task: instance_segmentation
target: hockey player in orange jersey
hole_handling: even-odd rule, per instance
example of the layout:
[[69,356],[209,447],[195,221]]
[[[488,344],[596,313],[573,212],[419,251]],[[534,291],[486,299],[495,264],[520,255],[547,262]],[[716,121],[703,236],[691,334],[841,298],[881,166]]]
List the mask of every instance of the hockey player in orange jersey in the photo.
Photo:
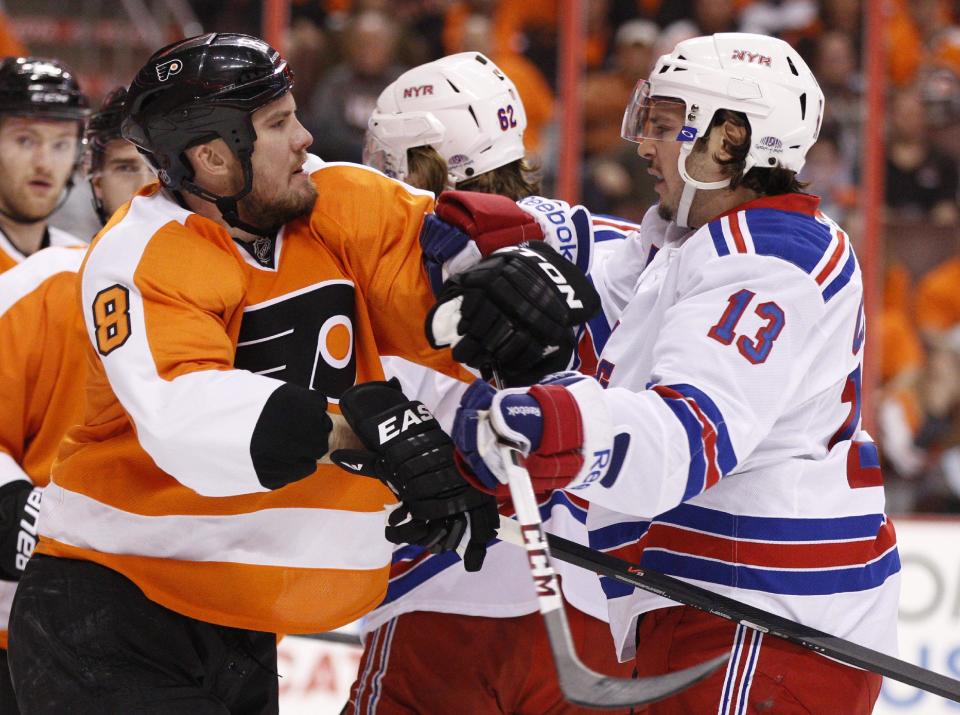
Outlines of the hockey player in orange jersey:
[[[387,510],[398,498],[384,484],[324,464],[341,398],[352,385],[382,379],[379,354],[394,354],[453,375],[463,375],[447,351],[432,350],[421,329],[433,296],[421,264],[419,234],[433,197],[358,165],[324,163],[305,153],[312,139],[296,118],[291,73],[277,52],[255,37],[212,33],[173,44],[153,55],[131,84],[122,130],[158,171],[161,183],[144,189],[116,214],[92,244],[80,273],[89,369],[83,421],[68,433],[44,496],[38,546],[19,585],[11,616],[10,664],[20,707],[29,712],[277,713],[276,634],[324,631],[355,619],[379,603],[385,590],[392,545],[384,538]],[[495,502],[466,485],[452,463],[452,445],[429,414],[384,382],[369,387],[397,417],[380,436],[407,456],[389,464],[393,490],[446,546],[469,520],[474,561],[480,562],[497,520]]]
[[28,57],[7,57],[0,60],[0,273],[7,270],[38,250],[47,246],[80,245],[83,241],[69,233],[48,225],[48,218],[63,202],[72,185],[74,173],[81,157],[83,129],[88,113],[88,103],[73,75],[58,60]]
[[[18,713],[6,662],[7,620],[18,580],[36,544],[38,511],[42,488],[48,483],[51,466],[65,431],[82,419],[84,382],[86,377],[85,332],[77,300],[77,276],[86,245],[54,246],[35,253],[0,276],[0,406],[0,515],[0,629],[0,713]],[[125,92],[122,88],[109,95],[87,126],[87,174],[92,184],[97,212],[103,222],[153,176],[135,148],[120,137],[120,112]]]

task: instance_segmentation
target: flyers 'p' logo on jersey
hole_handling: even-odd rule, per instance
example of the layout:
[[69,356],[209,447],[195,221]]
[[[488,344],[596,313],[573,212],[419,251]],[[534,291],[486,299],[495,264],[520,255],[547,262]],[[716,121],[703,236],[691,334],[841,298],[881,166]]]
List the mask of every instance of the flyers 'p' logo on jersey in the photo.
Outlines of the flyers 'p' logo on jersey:
[[99,352],[102,356],[106,356],[124,344],[130,336],[131,330],[129,311],[129,290],[118,283],[96,293],[92,306],[96,345]]
[[172,76],[180,73],[183,66],[182,61],[178,59],[175,59],[156,65],[155,69],[159,82],[165,82]]
[[241,324],[234,363],[235,367],[289,382],[321,392],[331,401],[337,401],[344,391],[355,383],[356,363],[354,349],[354,285],[347,280],[331,280],[310,286],[245,308]]

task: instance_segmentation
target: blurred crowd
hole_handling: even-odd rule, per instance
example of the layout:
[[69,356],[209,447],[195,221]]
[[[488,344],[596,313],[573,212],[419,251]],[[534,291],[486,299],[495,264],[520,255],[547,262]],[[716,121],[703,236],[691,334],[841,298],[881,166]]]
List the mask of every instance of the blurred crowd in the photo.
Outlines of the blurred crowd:
[[[947,0],[878,0],[883,2],[887,72],[883,299],[880,314],[870,316],[877,340],[881,386],[872,403],[894,511],[960,512],[960,210],[958,206],[960,135],[960,3]],[[816,74],[827,99],[821,138],[809,155],[801,177],[822,200],[822,209],[860,240],[863,218],[858,189],[862,143],[864,75],[863,5],[857,0],[587,0],[583,22],[586,28],[585,81],[580,89],[584,121],[581,201],[593,210],[638,221],[655,198],[651,179],[631,145],[618,139],[623,108],[637,80],[646,76],[656,57],[687,37],[726,31],[759,32],[784,37],[800,51]],[[543,175],[546,193],[551,192],[561,146],[558,127],[564,108],[557,83],[560,0],[293,0],[286,53],[296,75],[295,95],[304,123],[316,139],[312,150],[327,160],[360,161],[366,124],[380,91],[407,68],[455,51],[480,51],[490,56],[517,85],[527,110],[529,126],[526,143]],[[260,33],[262,0],[191,0],[190,5],[202,28]],[[9,4],[12,30],[0,23],[0,44],[15,40],[17,17]]]

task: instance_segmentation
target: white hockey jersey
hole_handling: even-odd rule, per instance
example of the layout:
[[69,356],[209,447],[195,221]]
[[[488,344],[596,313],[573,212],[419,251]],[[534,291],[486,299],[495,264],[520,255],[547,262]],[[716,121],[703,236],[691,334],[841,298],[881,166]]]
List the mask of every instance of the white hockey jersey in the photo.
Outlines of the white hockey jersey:
[[[488,550],[482,571],[467,574],[456,553],[432,554],[414,545],[401,546],[394,551],[387,595],[380,606],[363,619],[363,632],[368,633],[403,613],[423,611],[503,618],[520,616],[538,611],[538,604],[524,550],[496,541]],[[385,376],[399,378],[406,395],[424,402],[436,416],[442,427],[450,433],[458,402],[468,385],[399,358],[387,357],[383,359]],[[570,493],[557,490],[541,501],[540,510],[548,529],[553,533],[584,544],[588,542],[586,501]],[[596,574],[558,562],[565,599],[572,605],[597,619],[607,620],[606,600]],[[616,217],[592,216],[592,230],[581,231],[580,257],[585,269],[590,267],[585,255],[587,239],[593,260],[599,261],[637,226]],[[595,371],[599,353],[610,333],[612,325],[601,312],[585,328],[574,364],[591,374]],[[556,246],[560,241],[550,240]]]
[[[589,501],[589,545],[878,650],[895,654],[900,565],[893,526],[884,513],[884,495],[876,446],[860,426],[860,383],[865,329],[861,275],[848,235],[819,212],[817,197],[792,194],[750,201],[689,235],[659,219],[652,208],[639,232],[627,238],[604,260],[595,261],[591,272],[613,331],[600,354],[595,380],[583,379],[568,386],[581,408],[588,454],[585,467],[568,489]],[[636,620],[642,612],[675,604],[605,578],[612,630],[623,660],[633,655]]]

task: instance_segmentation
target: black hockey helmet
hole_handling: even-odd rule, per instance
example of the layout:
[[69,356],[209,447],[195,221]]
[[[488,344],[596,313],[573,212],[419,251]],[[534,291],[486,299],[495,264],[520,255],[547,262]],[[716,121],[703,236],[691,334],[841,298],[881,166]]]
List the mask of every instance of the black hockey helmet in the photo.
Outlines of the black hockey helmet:
[[[127,92],[126,87],[121,86],[114,89],[106,95],[98,111],[91,116],[87,126],[85,135],[87,151],[85,171],[88,181],[92,181],[95,175],[102,169],[107,145],[112,141],[121,139],[121,125]],[[103,225],[110,217],[106,215],[102,200],[98,197],[91,183],[91,192],[94,210]]]
[[89,114],[89,103],[71,72],[56,59],[32,57],[7,57],[0,60],[0,113],[38,117],[60,120],[76,120],[82,126]]
[[[58,59],[48,58],[11,56],[0,59],[0,117],[8,115],[77,122],[78,139],[74,161],[74,166],[54,211],[58,209],[65,203],[74,184],[76,170],[80,169],[83,153],[83,141],[84,126],[89,115],[89,103],[73,74]],[[21,219],[3,213],[17,221]]]
[[[161,182],[171,190],[186,191],[215,204],[228,224],[260,235],[264,231],[240,221],[236,203],[250,192],[253,180],[251,158],[256,138],[251,116],[254,111],[287,93],[293,86],[292,74],[280,53],[256,37],[232,33],[208,33],[174,43],[156,52],[139,72],[130,87],[122,124],[122,136],[136,145],[157,171]],[[243,189],[230,196],[218,196],[197,185],[193,180],[194,172],[185,154],[188,148],[216,139],[223,139],[239,159],[244,175]]]
[[105,149],[110,142],[121,138],[121,127],[124,105],[127,95],[127,89],[121,86],[114,89],[106,95],[99,109],[91,116],[86,128],[85,137],[88,151],[87,160],[87,174],[91,175],[102,167]]

